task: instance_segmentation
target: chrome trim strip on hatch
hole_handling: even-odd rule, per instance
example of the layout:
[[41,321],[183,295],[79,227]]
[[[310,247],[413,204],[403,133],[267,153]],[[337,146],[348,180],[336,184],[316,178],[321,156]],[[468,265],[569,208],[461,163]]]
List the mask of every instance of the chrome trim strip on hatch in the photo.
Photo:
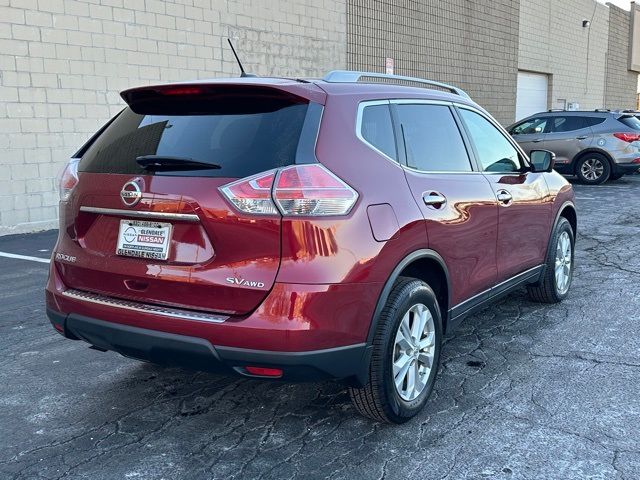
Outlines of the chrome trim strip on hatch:
[[227,317],[222,317],[218,315],[201,312],[190,311],[182,309],[171,308],[109,297],[98,294],[72,289],[61,292],[62,295],[72,299],[112,307],[173,318],[212,323],[224,323]]
[[179,221],[194,222],[196,223],[200,221],[198,215],[194,214],[169,213],[165,212],[143,211],[119,209],[85,206],[81,206],[79,211],[106,215],[150,219],[173,220]]

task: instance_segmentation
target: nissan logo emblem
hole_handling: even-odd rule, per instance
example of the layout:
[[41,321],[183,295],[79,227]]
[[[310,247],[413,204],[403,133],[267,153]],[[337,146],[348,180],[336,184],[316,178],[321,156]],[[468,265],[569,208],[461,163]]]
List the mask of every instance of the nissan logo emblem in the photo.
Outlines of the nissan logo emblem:
[[123,203],[127,206],[131,207],[135,205],[140,201],[142,197],[142,193],[140,188],[138,184],[134,181],[128,181],[122,188],[120,192],[120,196]]

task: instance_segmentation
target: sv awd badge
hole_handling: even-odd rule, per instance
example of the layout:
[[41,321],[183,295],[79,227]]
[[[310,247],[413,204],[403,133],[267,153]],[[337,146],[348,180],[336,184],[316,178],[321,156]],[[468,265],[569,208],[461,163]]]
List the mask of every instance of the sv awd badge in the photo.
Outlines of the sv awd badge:
[[227,277],[226,282],[231,284],[240,286],[260,288],[264,288],[265,286],[264,282],[250,281],[249,280],[232,277]]

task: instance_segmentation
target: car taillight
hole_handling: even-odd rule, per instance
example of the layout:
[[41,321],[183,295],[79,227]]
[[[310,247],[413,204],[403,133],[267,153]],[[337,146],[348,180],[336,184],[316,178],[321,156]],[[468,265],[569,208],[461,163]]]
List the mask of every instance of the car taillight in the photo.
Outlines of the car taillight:
[[320,164],[310,164],[286,167],[279,171],[273,193],[275,202],[283,215],[309,215],[313,216],[336,215],[344,215],[348,213],[358,198],[358,194],[348,185]]
[[191,95],[199,95],[203,93],[205,89],[195,86],[178,86],[174,87],[165,87],[157,90],[160,94],[165,95],[174,95],[178,96]]
[[316,216],[343,215],[348,214],[359,196],[356,191],[320,164],[290,166],[279,170],[273,170],[233,182],[219,189],[239,211],[252,214],[274,215],[279,212],[286,216]]
[[226,185],[219,189],[233,204],[237,209],[243,212],[252,214],[271,215],[277,214],[278,210],[272,200],[271,191],[276,172],[275,170],[271,170]]
[[640,133],[631,133],[625,132],[623,133],[614,133],[613,135],[617,138],[624,141],[629,143],[640,140]]
[[59,186],[59,191],[60,201],[67,201],[70,196],[73,189],[78,182],[78,166],[80,159],[78,158],[72,158],[65,167],[60,177]]

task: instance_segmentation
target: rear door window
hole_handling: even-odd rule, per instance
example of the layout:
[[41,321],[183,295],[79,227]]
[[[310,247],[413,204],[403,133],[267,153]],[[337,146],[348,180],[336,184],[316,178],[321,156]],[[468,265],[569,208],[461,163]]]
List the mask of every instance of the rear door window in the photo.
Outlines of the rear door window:
[[459,129],[449,107],[444,105],[416,104],[398,104],[397,109],[401,132],[403,136],[408,166],[417,170],[428,172],[468,172],[472,171],[470,160]]
[[603,117],[584,117],[586,124],[586,126],[590,127],[598,125],[602,123],[607,119]]
[[363,139],[372,146],[392,159],[397,160],[395,139],[390,111],[388,103],[387,104],[371,105],[365,106],[362,112],[362,116],[360,128],[360,133]]
[[[184,115],[138,114],[127,108],[113,121],[84,154],[79,166],[79,171],[94,173],[142,174],[223,177],[244,177],[275,168],[295,163],[295,158],[308,103],[284,103],[261,111],[259,106],[249,112]],[[141,168],[135,160],[139,157],[149,155],[189,158],[196,161],[214,164],[221,168],[180,171],[164,171],[152,172]]]
[[569,132],[588,127],[584,117],[580,116],[555,116],[557,117],[552,117],[550,122],[548,122],[548,127],[546,133],[558,133]]

